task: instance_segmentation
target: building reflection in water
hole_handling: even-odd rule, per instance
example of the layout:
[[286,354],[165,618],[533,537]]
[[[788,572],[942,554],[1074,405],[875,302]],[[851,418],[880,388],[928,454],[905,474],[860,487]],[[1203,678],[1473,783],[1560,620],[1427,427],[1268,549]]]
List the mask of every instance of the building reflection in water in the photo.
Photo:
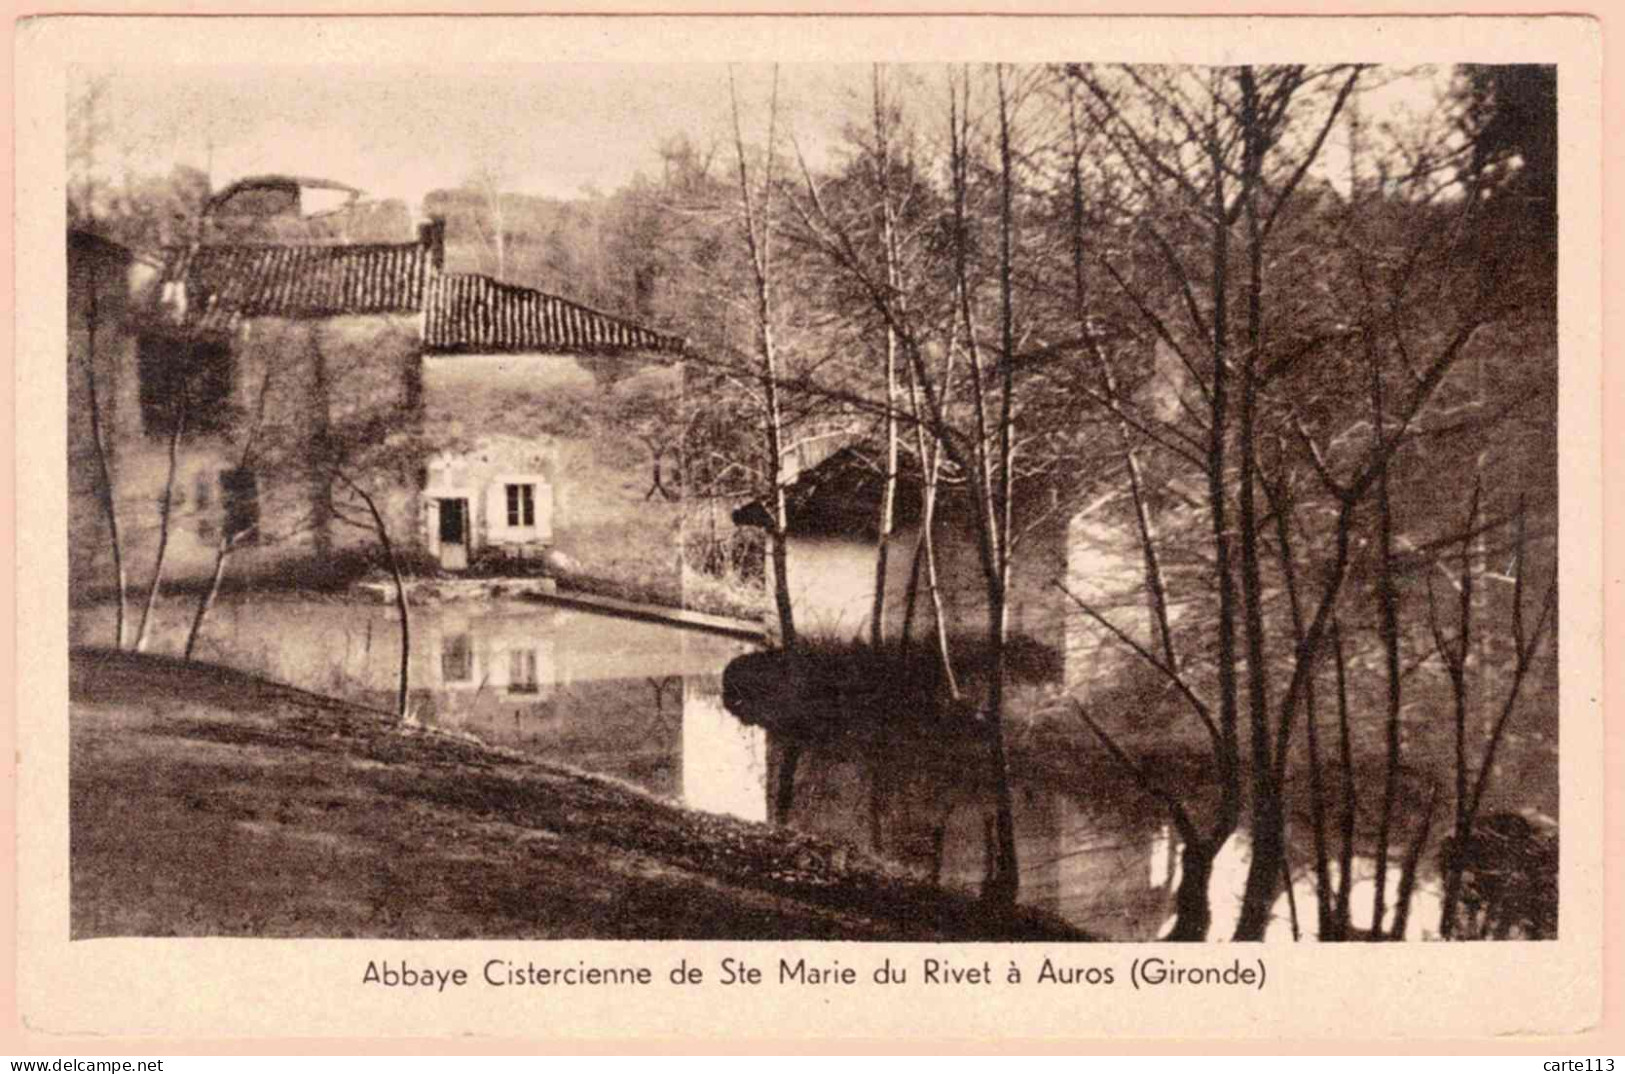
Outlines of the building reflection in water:
[[[776,819],[910,867],[949,885],[975,890],[987,874],[992,836],[991,795],[981,775],[987,767],[976,740],[934,732],[794,737],[741,722],[722,705],[721,673],[730,660],[754,648],[744,641],[517,600],[426,606],[414,610],[411,658],[413,713],[422,724],[471,733],[488,743],[623,780],[693,808],[758,821]],[[1153,940],[1168,927],[1179,874],[1179,842],[1157,811],[1131,788],[1098,773],[1068,779],[1027,773],[1015,779],[1015,819],[1024,898],[1106,938]],[[390,606],[281,599],[237,599],[219,602],[198,657],[388,710],[398,674],[398,619]],[[1233,926],[1248,861],[1245,834],[1239,832],[1214,863],[1212,938],[1224,938]],[[180,653],[193,608],[189,600],[161,604],[152,651]],[[72,631],[76,641],[106,637],[111,630],[112,608],[74,608]],[[1437,879],[1424,875],[1410,920],[1413,936],[1437,924]],[[1314,933],[1315,898],[1309,869],[1297,869],[1293,887],[1303,936]],[[1355,861],[1354,907],[1369,918],[1374,871],[1368,858]],[[1291,939],[1289,902],[1283,895],[1269,939]]]
[[768,736],[763,729],[743,724],[723,707],[720,675],[689,675],[674,683],[681,694],[681,798],[688,807],[754,821],[768,821]]
[[[948,885],[975,891],[987,876],[992,859],[993,826],[992,795],[980,774],[987,769],[978,743],[910,733],[812,741],[769,732],[775,790],[789,758],[794,758],[794,785],[787,822],[903,863]],[[1097,934],[1125,940],[1154,938],[1173,896],[1166,867],[1157,868],[1159,826],[1147,811],[1116,799],[1093,802],[1048,780],[1018,777],[1014,786],[1016,835],[1024,902],[1050,910]]]

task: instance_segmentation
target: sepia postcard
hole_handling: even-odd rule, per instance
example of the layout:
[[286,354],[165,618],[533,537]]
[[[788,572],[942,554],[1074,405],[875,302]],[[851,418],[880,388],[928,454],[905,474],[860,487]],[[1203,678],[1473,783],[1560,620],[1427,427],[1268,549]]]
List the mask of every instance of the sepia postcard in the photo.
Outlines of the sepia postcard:
[[1579,1037],[1601,1018],[1603,930],[1601,28],[1586,18],[563,17],[35,18],[17,30],[18,300],[18,1006],[30,1032],[79,1036],[575,1040]]

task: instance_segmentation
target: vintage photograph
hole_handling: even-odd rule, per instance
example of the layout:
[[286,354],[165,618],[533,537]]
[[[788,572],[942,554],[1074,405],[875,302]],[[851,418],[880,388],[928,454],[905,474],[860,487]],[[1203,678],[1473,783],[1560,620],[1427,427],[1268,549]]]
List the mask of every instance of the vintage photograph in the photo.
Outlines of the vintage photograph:
[[1545,941],[1559,936],[1558,65],[663,62],[490,64],[398,54],[372,64],[178,64],[135,50],[116,63],[69,63],[65,107],[69,931],[74,941],[138,937],[968,941]]

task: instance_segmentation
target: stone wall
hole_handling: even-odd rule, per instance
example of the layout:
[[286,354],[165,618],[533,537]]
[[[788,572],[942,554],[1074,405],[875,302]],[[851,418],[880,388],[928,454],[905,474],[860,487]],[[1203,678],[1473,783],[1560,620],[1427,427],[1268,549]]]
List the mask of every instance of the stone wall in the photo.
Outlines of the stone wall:
[[[796,536],[790,542],[788,575],[801,633],[839,637],[868,636],[875,580],[875,546],[872,539]],[[1012,634],[1024,634],[1058,649],[1065,643],[1063,601],[1053,582],[1064,576],[1065,550],[1059,538],[1064,528],[1048,524],[1030,531],[1018,548],[1011,579],[1008,624]],[[967,524],[939,521],[934,544],[940,590],[951,633],[962,636],[984,636],[988,626],[986,583],[977,538]],[[901,630],[919,531],[916,525],[895,530],[888,553],[886,631],[893,636]],[[917,637],[933,628],[925,569],[921,567],[913,630]]]
[[[679,565],[681,505],[667,497],[676,487],[654,487],[654,446],[663,443],[663,429],[677,412],[681,382],[678,367],[639,355],[590,357],[561,354],[431,356],[424,361],[425,436],[437,449],[431,464],[450,483],[488,493],[506,474],[537,475],[550,486],[550,545],[577,563],[579,576],[620,583],[677,602],[682,591]],[[503,537],[487,509],[479,514],[485,542],[499,544]]]
[[[310,448],[319,429],[341,432],[371,418],[399,431],[413,428],[420,395],[417,364],[420,317],[411,314],[310,319],[254,318],[229,338],[230,379],[225,397],[200,399],[188,419],[177,449],[165,566],[165,582],[201,582],[209,577],[229,514],[257,513],[258,529],[233,553],[233,577],[314,578],[343,550],[373,547],[375,538],[325,511],[326,485],[310,468]],[[148,399],[144,408],[139,375],[143,345],[182,362],[195,354],[184,341],[162,342],[162,326],[151,321],[128,324],[115,358],[106,363],[104,411],[111,429],[124,556],[132,586],[143,590],[151,578],[161,527],[161,503],[170,472],[170,435]],[[106,531],[97,502],[93,459],[83,459],[89,421],[70,414],[71,489],[70,532],[85,535],[87,548],[75,550],[75,565],[91,593],[113,584]],[[394,449],[372,444],[356,455],[355,478],[372,491],[393,533],[416,536],[418,448],[407,442]],[[227,476],[241,469],[253,473],[251,483]]]
[[[1101,684],[1113,682],[1134,658],[1118,640],[1085,613],[1058,583],[1146,645],[1151,640],[1141,564],[1132,537],[1112,521],[1081,513],[1070,518],[1059,512],[1025,532],[1016,550],[1009,595],[1008,629],[1012,636],[1025,636],[1051,648],[1062,659],[1065,685],[1074,696],[1084,697]],[[799,632],[808,637],[868,638],[875,579],[875,547],[872,539],[800,536],[791,538],[788,572]],[[977,539],[968,522],[940,521],[935,547],[942,600],[954,636],[983,637],[988,627],[986,585]],[[898,637],[905,613],[908,584],[918,540],[917,525],[896,530],[888,557],[886,633]],[[934,624],[922,566],[913,630],[915,637],[929,636]]]

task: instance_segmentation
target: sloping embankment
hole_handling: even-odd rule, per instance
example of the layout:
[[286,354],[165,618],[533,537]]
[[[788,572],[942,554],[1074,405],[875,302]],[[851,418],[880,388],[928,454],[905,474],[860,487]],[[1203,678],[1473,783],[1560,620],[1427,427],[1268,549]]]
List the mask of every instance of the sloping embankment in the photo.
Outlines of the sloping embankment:
[[1025,912],[1016,920],[989,918],[977,903],[798,832],[684,810],[618,784],[447,736],[406,730],[374,713],[221,668],[122,653],[80,649],[72,655],[71,758],[72,932],[74,936],[218,935],[423,938],[1082,939],[1059,922]]

